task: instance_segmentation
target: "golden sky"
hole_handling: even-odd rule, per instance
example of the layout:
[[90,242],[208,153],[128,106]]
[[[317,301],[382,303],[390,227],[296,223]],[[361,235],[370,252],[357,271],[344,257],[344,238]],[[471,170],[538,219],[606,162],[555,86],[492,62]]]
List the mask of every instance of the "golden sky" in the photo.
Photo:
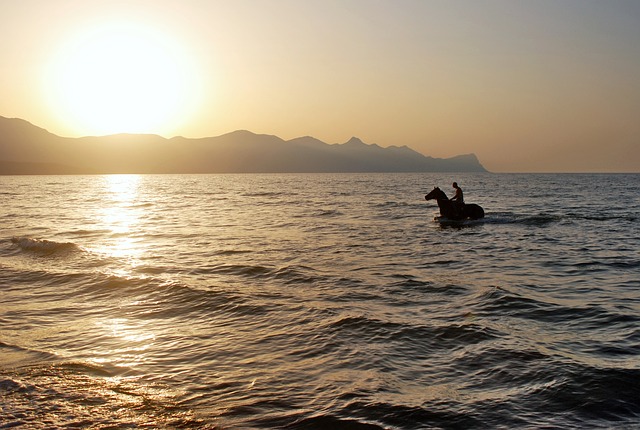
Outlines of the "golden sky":
[[330,143],[344,143],[352,136],[383,146],[406,145],[426,155],[445,157],[474,152],[486,168],[495,172],[640,172],[640,0],[282,0],[226,1],[204,0],[0,0],[0,116],[23,118],[58,135],[73,137],[128,132],[193,137],[216,136],[239,129],[291,138],[309,135]]

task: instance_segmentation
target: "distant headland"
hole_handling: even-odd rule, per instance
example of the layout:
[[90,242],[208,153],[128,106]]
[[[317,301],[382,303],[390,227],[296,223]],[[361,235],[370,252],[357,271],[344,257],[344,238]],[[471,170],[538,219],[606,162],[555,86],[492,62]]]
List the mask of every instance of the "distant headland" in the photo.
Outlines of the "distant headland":
[[425,156],[405,146],[382,147],[375,144],[367,144],[355,137],[342,144],[328,144],[312,137],[302,137],[286,141],[276,136],[257,134],[247,131],[237,131],[215,137],[201,138],[176,137],[168,139],[156,135],[136,134],[122,134],[98,137],[65,138],[55,135],[22,119],[0,117],[0,174],[54,174],[167,173],[339,173],[362,172],[487,172],[473,153],[444,159]]

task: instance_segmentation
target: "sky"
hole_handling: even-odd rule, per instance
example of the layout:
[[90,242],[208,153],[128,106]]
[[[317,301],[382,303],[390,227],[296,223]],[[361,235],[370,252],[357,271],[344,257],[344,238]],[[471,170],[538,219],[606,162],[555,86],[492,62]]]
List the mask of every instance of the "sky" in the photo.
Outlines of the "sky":
[[240,129],[290,139],[309,135],[328,143],[344,143],[353,136],[381,146],[406,145],[427,156],[444,158],[473,152],[491,172],[640,172],[640,0],[240,0],[228,1],[206,0],[0,0],[0,116],[21,118],[60,136],[73,137],[127,132],[192,137],[217,136]]

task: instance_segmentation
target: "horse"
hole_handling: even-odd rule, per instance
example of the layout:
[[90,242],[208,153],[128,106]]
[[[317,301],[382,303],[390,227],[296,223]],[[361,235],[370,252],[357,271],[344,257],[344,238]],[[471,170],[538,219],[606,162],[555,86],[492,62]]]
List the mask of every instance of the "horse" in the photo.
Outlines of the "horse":
[[452,220],[460,220],[469,219],[476,220],[484,217],[484,211],[482,207],[476,204],[462,204],[449,200],[445,193],[439,187],[435,187],[432,191],[425,195],[425,200],[430,200],[434,199],[437,201],[440,211],[440,215],[445,218]]

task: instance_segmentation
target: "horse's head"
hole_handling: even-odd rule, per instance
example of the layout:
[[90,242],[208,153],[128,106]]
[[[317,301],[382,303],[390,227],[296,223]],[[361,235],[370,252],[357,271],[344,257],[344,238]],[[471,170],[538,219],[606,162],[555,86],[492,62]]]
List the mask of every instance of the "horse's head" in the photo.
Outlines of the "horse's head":
[[435,187],[432,191],[425,195],[425,200],[433,200],[431,199],[440,200],[445,199],[446,201],[447,197],[446,195],[439,187]]

